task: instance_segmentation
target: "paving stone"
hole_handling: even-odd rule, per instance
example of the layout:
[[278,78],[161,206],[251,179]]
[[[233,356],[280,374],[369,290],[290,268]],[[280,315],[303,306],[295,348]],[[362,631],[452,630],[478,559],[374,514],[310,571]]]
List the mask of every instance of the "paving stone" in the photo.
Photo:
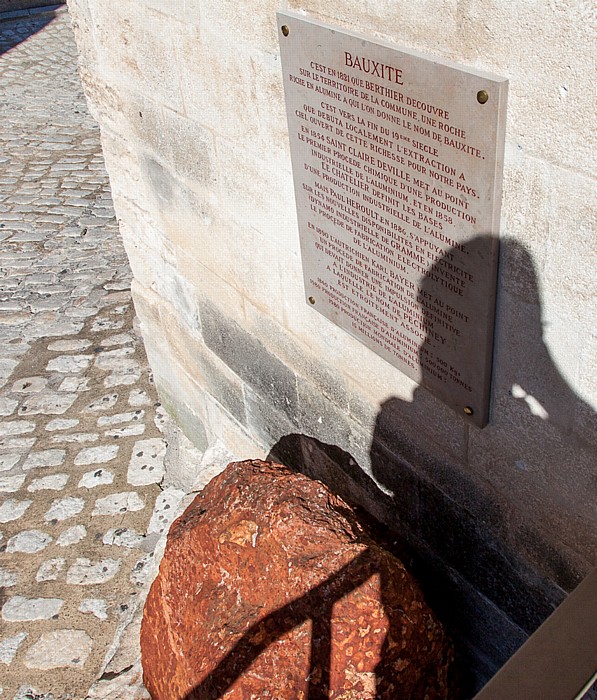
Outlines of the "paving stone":
[[71,546],[80,542],[86,537],[87,531],[84,525],[79,524],[79,525],[72,526],[63,531],[56,540],[56,545],[63,547]]
[[84,488],[91,489],[96,487],[113,483],[114,479],[114,474],[110,471],[101,468],[96,470],[85,473],[80,480],[78,484],[78,488]]
[[72,373],[82,372],[88,368],[93,358],[93,355],[65,355],[53,359],[49,361],[46,369],[51,372]]
[[119,445],[103,445],[95,447],[85,448],[78,453],[74,461],[75,465],[87,465],[105,463],[114,460],[119,450]]
[[100,332],[110,330],[115,330],[120,329],[124,326],[124,321],[104,318],[98,318],[94,323],[91,328],[91,332]]
[[0,416],[9,416],[13,414],[15,410],[18,405],[18,401],[16,400],[5,397],[0,397]]
[[111,545],[129,548],[138,548],[143,544],[145,537],[137,533],[134,529],[122,528],[112,528],[105,534],[102,541],[106,545]]
[[145,411],[140,409],[132,412],[128,412],[106,416],[100,416],[97,421],[98,427],[104,427],[116,425],[120,423],[126,422],[141,421],[145,415]]
[[10,665],[23,641],[27,638],[28,634],[25,632],[21,632],[14,636],[5,638],[0,641],[0,663]]
[[42,598],[30,599],[20,596],[15,596],[8,599],[2,608],[2,620],[10,622],[28,621],[39,620],[48,620],[59,613],[64,603],[63,599],[49,598]]
[[7,436],[14,436],[29,433],[35,430],[36,425],[33,421],[17,420],[9,421],[0,422],[0,436],[4,437]]
[[31,500],[19,500],[11,498],[3,502],[0,506],[0,523],[12,522],[21,518],[30,506],[32,502]]
[[46,533],[36,530],[25,530],[11,537],[8,541],[6,551],[9,553],[18,552],[32,554],[44,550],[52,541],[52,537]]
[[33,415],[37,414],[54,415],[59,415],[64,413],[72,406],[78,395],[75,393],[63,393],[59,394],[51,393],[41,393],[36,396],[30,398],[22,404],[18,411],[18,415]]
[[83,599],[78,608],[81,613],[91,613],[101,620],[107,619],[108,616],[107,611],[107,604],[105,600],[96,598]]
[[44,390],[47,385],[47,378],[39,376],[34,376],[21,379],[14,382],[12,386],[11,391],[15,393],[24,393],[28,394],[37,393]]
[[92,341],[87,339],[69,339],[65,340],[54,341],[48,345],[48,350],[62,352],[67,352],[83,350],[92,345]]
[[117,402],[119,397],[118,393],[112,393],[103,396],[95,400],[83,409],[86,412],[92,412],[103,411],[111,409]]
[[103,383],[106,388],[110,388],[118,386],[129,386],[136,383],[141,377],[141,370],[140,367],[137,369],[132,369],[125,372],[116,372],[109,375],[105,378]]
[[0,451],[7,452],[20,451],[24,452],[30,450],[37,441],[37,437],[32,437],[30,438],[0,438]]
[[[132,279],[113,209],[99,141],[99,128],[88,114],[78,80],[76,55],[67,13],[33,35],[22,22],[0,24],[0,35],[21,26],[23,40],[2,56],[3,71],[0,109],[0,245],[0,489],[5,489],[0,504],[10,518],[27,502],[33,501],[20,520],[9,521],[0,535],[8,563],[0,570],[0,582],[6,595],[13,594],[30,601],[45,598],[65,601],[57,618],[2,623],[16,628],[0,641],[0,661],[11,666],[0,682],[2,697],[19,700],[60,700],[109,696],[89,693],[130,618],[145,579],[154,568],[151,553],[158,535],[144,536],[159,489],[156,485],[123,486],[134,443],[156,435],[152,409],[157,401],[139,336],[134,330],[130,288]],[[133,693],[122,685],[114,699],[148,698],[138,679]],[[103,583],[65,585],[68,572],[71,578],[102,579]],[[44,521],[44,515],[52,520],[46,533],[31,523]],[[98,417],[120,415],[97,427]],[[96,568],[108,561],[119,570]],[[92,510],[94,528],[86,532]],[[100,683],[120,683],[120,676]],[[81,602],[81,589],[91,594]],[[91,636],[97,646],[91,657]],[[136,410],[147,410],[147,420]],[[90,502],[78,512],[84,499]],[[30,636],[16,639],[17,632]]]
[[[18,361],[9,359],[0,359],[0,387],[4,386],[10,377],[15,368],[18,366]],[[5,324],[12,324],[17,321],[16,325],[27,322],[29,319],[29,314],[11,314],[7,319],[7,315],[2,314],[0,317],[0,323]]]
[[14,476],[0,477],[0,492],[13,493],[19,490],[25,481],[26,475],[16,475]]
[[129,395],[128,404],[132,406],[147,406],[151,404],[151,400],[147,393],[143,390],[137,389],[133,389]]
[[105,347],[108,347],[116,345],[122,345],[135,342],[135,337],[128,333],[121,333],[109,337],[103,340],[101,344]]
[[62,449],[49,449],[37,452],[31,452],[27,457],[23,465],[23,470],[27,471],[28,470],[40,468],[61,466],[64,462],[66,457],[66,451]]
[[94,442],[99,439],[99,433],[75,433],[73,434],[69,434],[61,435],[53,437],[51,441],[54,443],[61,443],[66,442],[75,443]]
[[93,642],[87,633],[82,630],[70,629],[61,629],[42,634],[38,641],[27,650],[23,663],[30,669],[45,670],[68,667],[82,667],[91,653]]
[[32,492],[43,490],[56,490],[54,491],[62,490],[66,485],[69,479],[69,474],[59,473],[35,479],[31,482],[27,488],[27,491]]
[[94,585],[104,583],[111,579],[118,573],[121,563],[121,559],[105,559],[95,563],[86,558],[77,558],[75,562],[69,569],[66,576],[66,583],[76,585]]
[[85,506],[85,499],[70,496],[64,498],[55,500],[44,516],[45,522],[62,521],[75,516],[83,510]]
[[145,433],[146,426],[143,424],[136,424],[112,429],[104,432],[104,437],[114,438],[118,439],[124,437],[137,436],[141,435]]
[[60,573],[65,567],[66,561],[64,558],[53,558],[43,562],[40,566],[35,577],[37,582],[53,581],[57,579]]
[[58,388],[59,391],[74,392],[79,393],[91,390],[90,389],[89,384],[91,378],[85,377],[65,377]]
[[17,584],[20,578],[18,573],[10,570],[0,566],[0,587],[8,588],[13,586]]
[[145,508],[145,502],[137,492],[130,491],[113,494],[99,499],[96,502],[91,516],[112,515],[116,515],[131,511],[137,511]]
[[170,525],[176,514],[177,508],[186,494],[181,490],[174,487],[168,487],[157,497],[154,510],[147,531],[148,535],[154,533],[162,534]]
[[54,419],[48,423],[45,427],[45,431],[50,431],[67,430],[78,425],[80,423],[79,419]]
[[0,456],[0,472],[8,471],[15,467],[21,458],[21,455],[17,454],[5,454]]
[[128,468],[127,479],[128,483],[134,486],[141,486],[160,482],[164,475],[164,459],[166,451],[166,442],[160,438],[149,439],[137,441],[134,446]]

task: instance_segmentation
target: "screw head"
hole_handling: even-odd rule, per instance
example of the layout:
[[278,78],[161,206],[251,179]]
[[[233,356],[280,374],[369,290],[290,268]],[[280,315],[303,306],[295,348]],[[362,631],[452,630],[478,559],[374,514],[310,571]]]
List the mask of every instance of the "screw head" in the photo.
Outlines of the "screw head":
[[489,98],[489,93],[485,90],[479,90],[477,94],[477,100],[480,104],[484,104],[488,102]]
[[469,406],[465,406],[463,410],[464,412],[467,416],[471,416],[474,414],[474,410]]
[[309,303],[312,305],[314,305],[316,302],[314,297],[312,296],[311,295],[308,299]]
[[286,37],[289,35],[289,27],[286,25],[282,25],[281,30],[283,35]]

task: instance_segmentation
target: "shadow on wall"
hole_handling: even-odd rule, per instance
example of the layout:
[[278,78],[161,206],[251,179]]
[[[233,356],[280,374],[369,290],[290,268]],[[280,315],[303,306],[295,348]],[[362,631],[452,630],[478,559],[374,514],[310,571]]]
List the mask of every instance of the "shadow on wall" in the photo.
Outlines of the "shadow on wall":
[[[391,398],[380,406],[370,447],[370,476],[346,451],[304,435],[288,435],[279,440],[267,456],[322,481],[346,500],[359,503],[397,535],[386,542],[419,579],[427,599],[458,644],[456,648],[471,676],[463,681],[467,697],[480,688],[595,564],[595,443],[595,412],[566,384],[544,343],[538,284],[531,256],[519,243],[504,241],[501,248],[501,288],[498,306],[492,408],[489,426],[479,431],[451,412],[424,389],[416,388],[412,402]],[[217,698],[269,644],[305,620],[293,614],[292,604],[267,617],[268,635],[262,645],[252,646],[247,634],[204,682],[185,699]],[[314,619],[313,651],[324,656],[329,652],[329,613],[324,598],[337,600],[360,584],[357,579],[346,591],[332,578],[306,596]],[[445,442],[451,431],[465,435],[464,454]],[[309,694],[310,700],[327,697],[326,674]],[[434,292],[428,279],[423,284],[423,291]],[[429,430],[433,420],[437,421],[438,431]]]
[[[22,16],[15,18],[3,18],[3,14],[8,5],[3,6],[2,2],[0,2],[0,56],[9,51],[32,36],[40,31],[54,20],[55,16],[52,10],[58,6],[58,3],[52,3],[52,7],[42,8],[34,14],[26,14],[27,10],[24,11]],[[33,7],[44,4],[40,2],[28,3]],[[16,8],[10,6],[11,11]]]

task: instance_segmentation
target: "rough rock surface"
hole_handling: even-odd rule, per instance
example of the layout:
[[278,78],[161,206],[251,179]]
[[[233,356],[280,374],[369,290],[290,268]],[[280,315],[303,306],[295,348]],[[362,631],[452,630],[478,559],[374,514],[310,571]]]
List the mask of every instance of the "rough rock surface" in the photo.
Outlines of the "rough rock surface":
[[145,685],[155,700],[231,699],[313,700],[320,697],[340,700],[391,699],[428,700],[451,697],[448,680],[452,651],[443,629],[425,603],[418,586],[398,560],[367,537],[349,506],[320,483],[278,465],[259,461],[233,462],[200,493],[171,529],[158,576],[154,582],[144,610],[141,643]]

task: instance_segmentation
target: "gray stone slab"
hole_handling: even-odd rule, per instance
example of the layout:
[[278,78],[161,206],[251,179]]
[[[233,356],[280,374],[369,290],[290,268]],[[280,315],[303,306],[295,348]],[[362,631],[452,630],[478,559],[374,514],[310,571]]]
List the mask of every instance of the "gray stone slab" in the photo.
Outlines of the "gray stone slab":
[[478,426],[487,423],[489,405],[507,87],[506,79],[443,61],[286,12],[277,14],[307,303]]

